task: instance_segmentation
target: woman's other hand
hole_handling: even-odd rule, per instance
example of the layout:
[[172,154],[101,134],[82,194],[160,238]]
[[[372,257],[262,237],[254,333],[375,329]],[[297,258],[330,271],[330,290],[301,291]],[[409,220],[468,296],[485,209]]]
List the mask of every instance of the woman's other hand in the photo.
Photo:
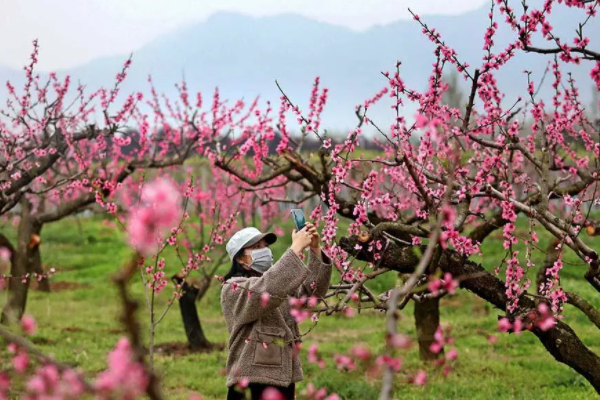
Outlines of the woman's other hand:
[[312,236],[310,247],[314,250],[317,254],[320,253],[320,237],[316,227],[311,223],[307,223],[306,226],[308,229],[308,231]]
[[313,238],[313,234],[309,230],[308,224],[299,231],[294,230],[292,234],[292,242],[291,249],[299,256],[302,252],[302,251],[311,245]]

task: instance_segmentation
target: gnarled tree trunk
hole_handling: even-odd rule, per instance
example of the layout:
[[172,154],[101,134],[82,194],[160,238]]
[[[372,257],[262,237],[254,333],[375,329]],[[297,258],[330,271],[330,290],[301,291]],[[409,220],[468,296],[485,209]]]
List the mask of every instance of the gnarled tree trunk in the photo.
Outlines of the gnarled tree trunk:
[[41,259],[39,245],[39,235],[41,234],[42,224],[37,221],[31,214],[31,203],[23,196],[20,201],[21,211],[21,217],[18,229],[18,240],[11,268],[11,276],[14,278],[9,280],[9,287],[8,301],[4,308],[1,319],[2,324],[9,324],[20,320],[24,313],[26,308],[27,298],[30,282],[30,277],[25,277],[33,272],[33,265],[38,264],[41,270]]
[[193,351],[197,351],[206,350],[212,348],[212,344],[207,339],[203,331],[198,314],[196,305],[196,301],[205,294],[210,282],[206,283],[202,280],[190,280],[183,282],[182,276],[176,275],[171,278],[178,284],[182,284],[182,288],[183,292],[182,296],[179,300],[180,309],[189,347]]
[[429,348],[434,341],[434,335],[440,323],[439,305],[440,299],[436,298],[421,301],[414,301],[414,314],[421,361],[432,361],[438,359],[444,352],[435,353]]
[[[557,361],[565,364],[572,368],[590,382],[596,391],[600,394],[600,357],[589,349],[578,337],[571,327],[558,319],[554,328],[544,331],[535,326],[532,331],[547,350]],[[443,252],[437,267],[443,272],[449,272],[455,277],[471,277],[460,282],[460,287],[468,290],[505,312],[508,299],[506,295],[504,282],[488,272],[480,265],[466,259],[455,251],[447,249]],[[406,273],[414,271],[415,266],[413,249],[409,247],[402,247],[391,242],[380,261],[380,267]],[[340,239],[340,246],[358,259],[373,262],[373,255],[363,250],[355,251],[355,245],[360,242],[356,236]],[[526,296],[521,296],[516,314],[525,315],[537,309],[536,304],[532,299]]]

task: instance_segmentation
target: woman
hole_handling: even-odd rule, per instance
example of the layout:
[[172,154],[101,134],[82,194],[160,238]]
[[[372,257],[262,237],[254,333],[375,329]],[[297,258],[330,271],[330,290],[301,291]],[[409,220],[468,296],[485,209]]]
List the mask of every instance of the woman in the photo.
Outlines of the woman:
[[[278,239],[273,233],[262,234],[257,228],[245,228],[233,235],[226,247],[232,262],[232,268],[224,278],[221,294],[221,305],[230,335],[227,371],[228,400],[245,399],[240,387],[247,383],[253,399],[260,399],[263,391],[277,389],[282,395],[281,399],[295,399],[295,383],[303,379],[302,367],[296,349],[301,341],[297,324],[290,314],[289,297],[315,296],[322,299],[328,289],[331,275],[331,261],[322,251],[319,244],[319,236],[314,226],[310,223],[301,230],[292,232],[292,245],[273,266],[273,257],[269,246]],[[306,248],[310,248],[307,266],[299,257]]]

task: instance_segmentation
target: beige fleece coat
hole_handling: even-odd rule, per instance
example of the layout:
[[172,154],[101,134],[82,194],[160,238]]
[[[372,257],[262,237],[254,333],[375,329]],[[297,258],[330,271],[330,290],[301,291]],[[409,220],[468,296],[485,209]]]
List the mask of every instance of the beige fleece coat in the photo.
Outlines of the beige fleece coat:
[[[321,298],[327,293],[331,276],[331,261],[323,252],[320,259],[311,249],[307,266],[293,250],[287,250],[279,261],[275,264],[260,277],[233,277],[223,284],[221,294],[221,304],[230,336],[227,364],[227,386],[234,385],[245,377],[252,383],[285,386],[303,380],[303,372],[297,351],[294,351],[294,343],[301,341],[297,324],[290,314],[289,297],[314,296]],[[268,293],[270,297],[265,308],[260,297],[264,293]]]

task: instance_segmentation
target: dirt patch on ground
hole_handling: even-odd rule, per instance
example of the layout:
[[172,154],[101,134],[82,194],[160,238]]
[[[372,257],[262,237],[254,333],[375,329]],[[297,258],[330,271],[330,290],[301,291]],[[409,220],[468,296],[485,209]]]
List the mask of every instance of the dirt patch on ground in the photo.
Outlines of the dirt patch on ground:
[[183,355],[199,353],[210,353],[216,351],[222,351],[225,346],[221,343],[212,343],[210,348],[206,349],[198,350],[191,350],[186,342],[170,342],[168,343],[163,343],[156,345],[155,350],[156,354],[163,355]]
[[34,337],[33,339],[32,337],[32,342],[37,345],[53,345],[57,343],[53,340],[43,337]]
[[117,335],[127,333],[127,330],[124,328],[121,327],[117,328],[111,328],[106,330],[107,332],[111,334],[115,334]]
[[79,327],[66,327],[61,330],[61,331],[66,332],[81,332],[85,330]]
[[[87,288],[92,286],[88,284],[83,284],[75,282],[61,281],[53,281],[51,278],[50,283],[50,292],[57,292]],[[31,290],[39,290],[39,283],[36,281],[31,281]]]

